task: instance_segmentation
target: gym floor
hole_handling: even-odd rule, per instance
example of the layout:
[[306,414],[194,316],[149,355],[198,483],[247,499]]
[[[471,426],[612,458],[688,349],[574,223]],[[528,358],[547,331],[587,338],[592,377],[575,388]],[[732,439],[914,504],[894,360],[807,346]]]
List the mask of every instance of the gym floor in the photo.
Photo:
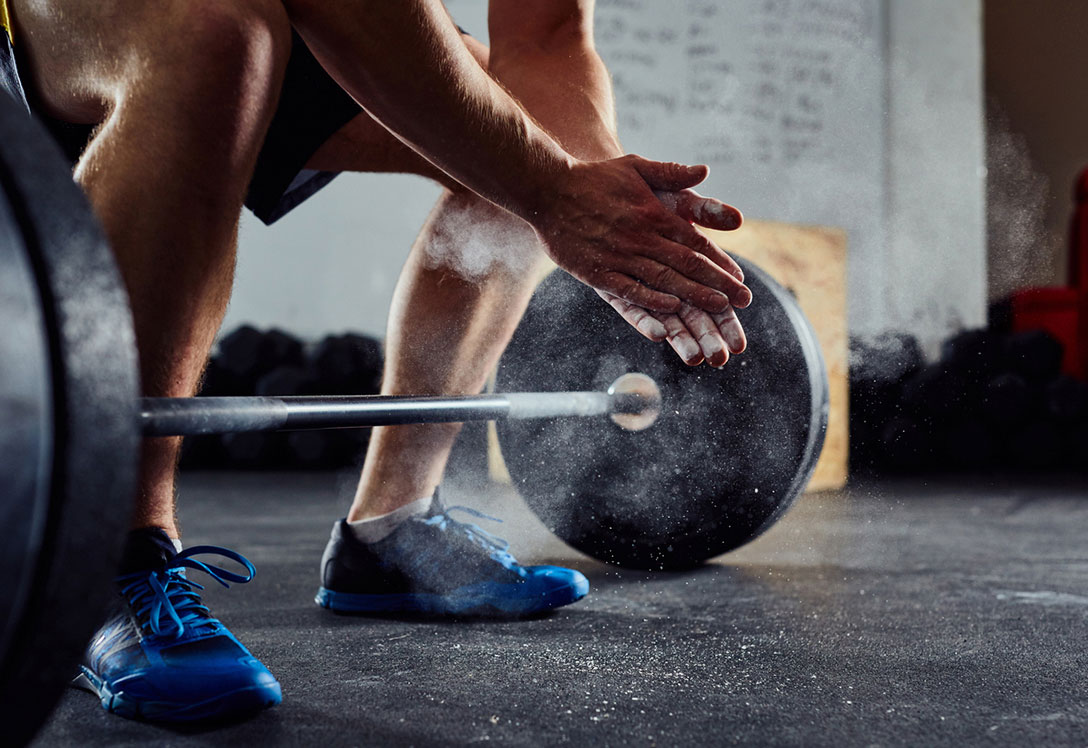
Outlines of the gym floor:
[[314,606],[318,561],[332,521],[344,511],[353,476],[345,474],[196,473],[183,477],[181,511],[187,545],[209,543],[233,547],[257,564],[255,581],[225,591],[210,581],[205,600],[282,682],[285,703],[246,722],[188,734],[109,716],[89,694],[71,689],[37,739],[36,746],[213,745],[424,745],[468,743],[610,745],[843,745],[1084,744],[1088,737],[1088,487],[1084,479],[918,479],[853,486],[842,492],[806,495],[769,533],[735,553],[688,573],[653,574],[614,569],[580,555],[553,538],[508,489],[450,485],[447,502],[472,505],[508,519],[493,530],[511,541],[518,558],[564,562],[587,572],[593,588],[587,600],[546,617],[522,622],[417,622],[336,616]]

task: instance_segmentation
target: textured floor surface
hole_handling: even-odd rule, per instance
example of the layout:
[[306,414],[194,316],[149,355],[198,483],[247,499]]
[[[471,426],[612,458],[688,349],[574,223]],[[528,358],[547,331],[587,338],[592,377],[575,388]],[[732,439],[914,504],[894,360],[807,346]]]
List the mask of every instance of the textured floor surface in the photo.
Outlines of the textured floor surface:
[[649,574],[612,569],[579,555],[551,537],[517,498],[503,491],[449,490],[448,502],[470,504],[508,518],[497,530],[522,560],[558,560],[586,571],[593,588],[587,600],[544,618],[520,622],[413,622],[339,617],[313,606],[318,561],[333,519],[342,515],[351,488],[348,476],[228,474],[186,475],[181,490],[186,544],[213,543],[234,548],[256,562],[259,576],[251,583],[224,591],[210,584],[205,600],[282,682],[285,703],[244,723],[186,734],[108,716],[87,693],[70,690],[37,740],[39,746],[212,745],[425,745],[487,743],[510,745],[1088,745],[1088,485],[1083,481],[923,480],[855,486],[841,493],[806,495],[776,527],[751,545],[688,574]]

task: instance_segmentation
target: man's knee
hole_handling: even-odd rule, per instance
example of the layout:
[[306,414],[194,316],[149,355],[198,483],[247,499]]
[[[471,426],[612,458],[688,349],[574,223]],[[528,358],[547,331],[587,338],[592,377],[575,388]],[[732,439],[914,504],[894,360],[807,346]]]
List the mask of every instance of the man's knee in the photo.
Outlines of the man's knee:
[[425,267],[451,273],[465,281],[477,284],[489,279],[506,286],[519,284],[537,276],[535,268],[542,262],[548,261],[538,237],[531,226],[519,218],[468,191],[447,192],[440,199],[429,220],[426,241],[417,245]]
[[[167,94],[184,89],[200,88],[212,94],[222,84],[237,86],[241,73],[256,81],[271,81],[281,73],[290,49],[290,25],[280,0],[166,0],[149,4],[144,0],[46,0],[42,2],[10,1],[15,19],[16,37],[28,64],[28,80],[48,114],[71,121],[92,123],[101,120],[109,109],[135,94]],[[66,49],[66,55],[56,55],[55,49]]]
[[146,51],[150,70],[169,79],[190,79],[207,96],[221,92],[229,96],[255,96],[276,95],[291,49],[291,27],[280,0],[186,0],[172,5],[170,22],[165,27],[166,39],[156,40],[156,45]]

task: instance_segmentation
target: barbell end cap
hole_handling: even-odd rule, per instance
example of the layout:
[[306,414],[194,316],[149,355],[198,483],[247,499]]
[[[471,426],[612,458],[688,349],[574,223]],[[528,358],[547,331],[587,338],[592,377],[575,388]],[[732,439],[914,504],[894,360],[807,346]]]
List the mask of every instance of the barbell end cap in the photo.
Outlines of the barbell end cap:
[[642,373],[632,372],[623,375],[614,381],[607,391],[616,403],[615,411],[609,415],[612,421],[626,431],[642,431],[653,425],[660,415],[662,408],[662,398],[660,389],[652,378]]

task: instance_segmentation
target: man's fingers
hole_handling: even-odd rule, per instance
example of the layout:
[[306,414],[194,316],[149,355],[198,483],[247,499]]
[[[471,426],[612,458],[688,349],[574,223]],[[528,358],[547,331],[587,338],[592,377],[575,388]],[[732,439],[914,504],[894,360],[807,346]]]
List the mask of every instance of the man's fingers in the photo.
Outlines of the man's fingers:
[[679,191],[671,192],[659,190],[655,192],[660,201],[670,210],[685,220],[703,227],[717,230],[730,231],[739,228],[744,220],[739,209],[713,198],[703,196],[690,189]]
[[[659,233],[663,241],[649,243],[638,253],[663,267],[634,266],[617,268],[652,289],[674,295],[709,313],[723,313],[730,303],[739,307],[747,306],[751,300],[751,293],[738,278],[744,276],[735,261],[695,229],[690,222],[678,216],[675,211],[667,210],[660,213]],[[694,186],[707,176],[706,166],[687,166],[675,163],[649,161],[636,156],[629,156],[630,162],[651,189],[660,192],[679,192]],[[739,225],[739,211],[726,211],[723,203],[704,199],[693,193],[676,199],[666,198],[668,204],[683,208],[691,217],[720,211],[731,216],[724,224]],[[629,294],[617,293],[623,299],[638,304],[637,298]],[[675,312],[679,309],[654,309]]]
[[[672,233],[666,236],[675,242],[695,251],[710,262],[713,273],[710,278],[700,277],[695,278],[704,282],[713,283],[715,279],[723,278],[727,284],[724,290],[737,307],[746,307],[751,300],[751,292],[740,280],[743,274],[735,260],[690,224],[680,221],[671,225]],[[722,275],[719,271],[724,271],[726,275]]]
[[693,367],[705,361],[711,366],[718,367],[724,366],[732,353],[742,353],[746,344],[740,323],[732,309],[722,314],[712,316],[687,304],[683,305],[679,314],[670,314],[651,312],[628,302],[610,293],[597,289],[598,295],[604,300],[643,336],[654,342],[666,340],[685,363]]
[[726,312],[712,316],[730,352],[737,354],[743,353],[746,348],[747,341],[743,328],[734,310],[730,308]]
[[728,289],[726,294],[739,299],[748,299],[742,306],[746,306],[751,300],[751,294],[750,289],[743,285],[744,274],[739,264],[727,253],[693,227],[689,233],[685,228],[684,233],[677,238],[684,240],[684,245],[694,248],[716,265],[734,278],[737,282],[734,287]]
[[714,367],[724,366],[730,356],[726,341],[714,320],[706,313],[689,305],[685,305],[679,316],[698,344],[704,358],[708,364]]
[[[620,269],[650,288],[673,295],[693,305],[712,313],[723,313],[730,305],[729,296],[717,289],[725,287],[731,288],[741,286],[734,278],[702,257],[672,243],[673,250],[658,248],[655,257],[650,255],[629,257],[622,264]],[[671,309],[652,308],[653,311],[679,312],[680,304]],[[617,294],[629,301],[639,304],[634,297]]]
[[[719,258],[715,260],[718,265],[735,278],[736,278],[739,284],[743,284],[744,278],[743,270],[737,262],[728,254],[722,251]],[[750,288],[748,296],[750,304],[751,296]],[[746,286],[740,286],[746,289]],[[734,294],[738,293],[734,290]]]
[[[706,198],[690,190],[684,190],[679,192],[655,191],[656,196],[666,209],[687,221],[697,223],[690,208],[690,201],[686,196],[693,196],[696,201],[712,201],[713,198]],[[744,282],[744,273],[738,263],[729,255],[714,243],[707,240],[710,246],[700,244],[705,251],[710,251],[709,258],[740,281]],[[736,224],[733,228],[739,226],[742,219],[739,211],[718,201],[713,201],[734,211],[736,215]],[[703,223],[707,228],[719,228],[721,227]],[[682,234],[690,238],[691,234]]]
[[707,228],[725,231],[737,230],[743,224],[743,216],[739,209],[713,198],[704,197],[690,190],[681,191],[682,198],[680,206],[689,216],[682,216],[698,225]]
[[625,301],[650,311],[669,313],[676,313],[681,307],[683,302],[676,296],[668,292],[651,288],[641,283],[633,277],[620,272],[608,272],[587,282],[590,286],[599,291],[604,291]]
[[631,304],[613,295],[598,289],[597,294],[608,303],[634,328],[645,337],[654,342],[660,342],[666,339],[667,333],[665,326],[648,311],[640,307]]
[[652,190],[660,190],[677,191],[693,187],[705,180],[709,170],[705,165],[689,166],[671,162],[665,162],[653,161],[636,156],[629,156],[635,169]]
[[710,313],[723,313],[730,302],[739,307],[748,306],[752,297],[751,291],[732,273],[716,260],[735,268],[736,263],[688,224],[677,220],[678,225],[671,225],[672,237],[661,236],[661,242],[654,242],[640,249],[642,258],[633,257],[630,266],[622,269],[651,287],[677,296]]
[[655,315],[664,325],[668,334],[667,340],[669,344],[681,359],[689,366],[695,366],[703,362],[704,357],[699,345],[678,315],[674,314],[667,315]]

